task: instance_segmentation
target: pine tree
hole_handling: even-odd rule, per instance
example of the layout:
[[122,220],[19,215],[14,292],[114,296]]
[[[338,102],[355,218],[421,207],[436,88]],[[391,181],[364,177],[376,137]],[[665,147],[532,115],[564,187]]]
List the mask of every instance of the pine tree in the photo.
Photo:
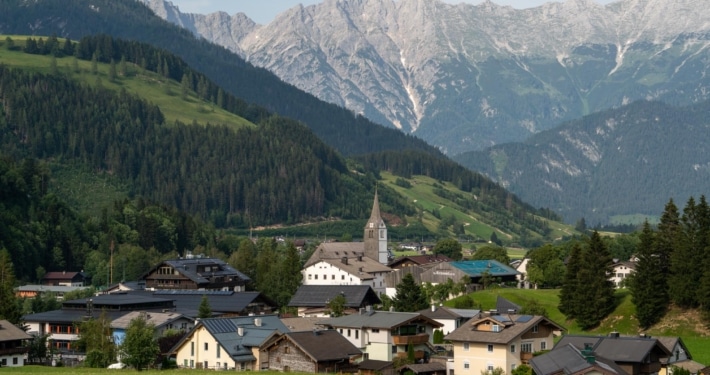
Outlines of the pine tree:
[[429,304],[426,298],[426,296],[420,285],[417,285],[412,274],[408,272],[402,279],[402,280],[396,287],[396,294],[392,301],[392,305],[397,312],[415,312],[427,308]]
[[212,316],[212,312],[208,299],[206,295],[202,295],[202,299],[198,309],[198,318],[208,318]]
[[578,286],[576,297],[579,304],[576,319],[579,326],[585,330],[596,326],[614,309],[614,284],[608,279],[612,271],[612,258],[604,242],[598,232],[594,230],[588,242],[588,245],[582,252],[578,275]]
[[698,265],[702,264],[703,256],[702,249],[697,248],[702,242],[699,238],[701,232],[694,198],[690,197],[684,209],[680,222],[679,230],[676,236],[675,246],[671,256],[671,274],[669,280],[669,292],[676,304],[683,308],[693,308],[698,306],[696,287],[699,285],[702,274],[702,270]]
[[19,323],[21,318],[21,309],[14,291],[15,277],[14,269],[10,254],[4,247],[0,251],[0,318],[5,319],[14,324]]
[[299,257],[298,251],[293,243],[289,241],[287,245],[285,254],[281,258],[279,270],[279,279],[281,283],[279,287],[277,302],[281,307],[287,306],[289,302],[301,284],[302,280],[300,256]]
[[577,317],[579,304],[576,299],[579,286],[578,279],[578,275],[580,267],[582,250],[579,244],[575,243],[571,250],[563,283],[559,296],[560,302],[558,307],[561,312],[566,315],[568,319]]
[[654,241],[654,234],[647,220],[639,237],[640,242],[637,248],[637,253],[638,261],[636,265],[635,271],[630,280],[630,288],[632,296],[632,301],[636,308],[636,314],[640,327],[646,329],[650,327],[661,319],[666,312],[669,301],[669,297],[659,255],[655,252]]

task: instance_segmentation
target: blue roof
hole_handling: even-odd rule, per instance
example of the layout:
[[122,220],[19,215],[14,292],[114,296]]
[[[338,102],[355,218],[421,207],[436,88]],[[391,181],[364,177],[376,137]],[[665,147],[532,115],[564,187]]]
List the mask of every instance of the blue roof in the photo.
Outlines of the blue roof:
[[521,274],[514,269],[495,260],[467,260],[465,261],[458,261],[450,262],[451,265],[459,269],[463,272],[472,277],[480,277],[484,272],[488,272],[492,276],[511,276]]
[[[277,315],[259,315],[255,316],[251,316],[224,318],[215,318],[201,319],[200,322],[229,354],[236,361],[243,361],[256,360],[252,355],[251,347],[260,347],[273,333],[286,333],[290,331],[281,321]],[[237,327],[243,327],[243,335],[239,337]],[[256,320],[260,321],[257,326]]]

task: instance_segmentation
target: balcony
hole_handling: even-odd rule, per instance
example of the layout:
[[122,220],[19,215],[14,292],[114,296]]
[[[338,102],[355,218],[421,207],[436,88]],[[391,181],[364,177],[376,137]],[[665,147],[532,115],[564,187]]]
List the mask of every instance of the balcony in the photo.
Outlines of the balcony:
[[520,352],[520,360],[525,364],[527,364],[533,357],[533,353],[531,352]]
[[10,348],[0,349],[0,356],[6,355],[23,354],[28,352],[29,348],[27,347],[16,347],[14,348]]
[[429,341],[429,334],[418,334],[416,335],[408,335],[392,336],[394,345],[407,345],[411,343],[413,345],[423,344]]

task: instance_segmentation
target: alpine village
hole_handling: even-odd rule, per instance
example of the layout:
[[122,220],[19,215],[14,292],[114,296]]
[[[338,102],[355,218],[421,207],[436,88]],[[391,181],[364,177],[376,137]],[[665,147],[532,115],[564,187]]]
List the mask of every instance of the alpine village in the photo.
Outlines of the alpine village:
[[[411,130],[387,122],[406,107],[383,101],[388,87],[366,100],[371,106],[350,105],[366,95],[360,81],[338,81],[354,102],[335,100],[335,89],[323,77],[340,74],[335,52],[303,62],[295,58],[323,46],[309,45],[327,22],[369,37],[372,45],[351,53],[353,76],[378,76],[385,61],[369,55],[381,50],[377,35],[395,35],[392,27],[367,18],[398,11],[401,29],[415,5],[428,21],[444,10],[519,23],[518,15],[557,8],[561,19],[571,6],[610,12],[646,6],[638,0],[619,0],[603,6],[591,1],[569,0],[523,11],[486,2],[477,5],[429,0],[330,0],[289,10],[268,25],[258,25],[244,16],[188,14],[164,0],[4,0],[0,6],[0,372],[15,373],[90,373],[147,371],[200,374],[213,371],[249,371],[378,375],[710,375],[710,210],[705,195],[710,184],[710,97],[682,92],[710,92],[710,80],[666,89],[691,68],[707,73],[710,50],[703,46],[680,64],[664,59],[679,74],[659,75],[644,85],[660,94],[652,97],[627,81],[622,64],[633,64],[641,42],[626,50],[627,56],[583,93],[605,85],[606,108],[599,99],[579,114],[539,93],[557,90],[542,70],[533,57],[514,54],[516,36],[497,30],[511,56],[491,55],[479,69],[430,59],[432,74],[469,75],[480,81],[480,93],[464,88],[444,107],[417,108],[448,94],[451,77],[411,90],[421,129]],[[454,140],[469,139],[472,146],[446,142],[447,123],[468,121],[458,107],[475,106],[480,94],[491,100],[467,134],[455,133]],[[541,123],[526,135],[512,135],[502,123],[531,107],[542,112],[569,111],[557,117],[530,117]],[[587,43],[558,64],[591,69],[610,49]],[[422,47],[402,43],[402,55],[426,53],[426,46],[448,43],[422,34],[397,36],[422,39]],[[688,46],[710,39],[710,27],[672,39]],[[648,0],[671,15],[676,4],[707,6],[701,0]],[[622,140],[609,149],[632,154],[621,169],[604,145]],[[345,51],[351,35],[319,35]],[[512,66],[527,68],[529,78],[504,81]],[[606,168],[579,164],[576,151]],[[506,92],[506,88],[539,79],[539,85]],[[411,80],[427,71],[411,69]],[[630,100],[614,102],[617,91]],[[342,25],[342,13],[356,16]],[[647,143],[647,151],[627,148]],[[573,153],[562,138],[579,147]],[[474,33],[459,38],[484,38]],[[230,38],[243,44],[225,45]]]

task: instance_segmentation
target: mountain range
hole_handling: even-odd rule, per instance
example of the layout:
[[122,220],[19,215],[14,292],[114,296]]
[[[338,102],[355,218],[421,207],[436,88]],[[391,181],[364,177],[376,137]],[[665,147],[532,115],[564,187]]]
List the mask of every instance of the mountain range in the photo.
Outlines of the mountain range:
[[251,63],[268,69],[284,80],[324,100],[349,109],[378,123],[418,136],[451,155],[507,142],[520,141],[534,134],[591,113],[621,106],[640,99],[657,100],[679,105],[692,104],[710,97],[707,53],[710,42],[710,9],[703,0],[622,0],[603,6],[591,0],[569,0],[521,10],[487,1],[479,5],[464,4],[452,5],[436,0],[328,0],[313,6],[297,6],[279,15],[267,25],[258,25],[243,14],[230,15],[221,12],[206,15],[184,14],[166,0],[142,0],[161,17],[238,54]]

